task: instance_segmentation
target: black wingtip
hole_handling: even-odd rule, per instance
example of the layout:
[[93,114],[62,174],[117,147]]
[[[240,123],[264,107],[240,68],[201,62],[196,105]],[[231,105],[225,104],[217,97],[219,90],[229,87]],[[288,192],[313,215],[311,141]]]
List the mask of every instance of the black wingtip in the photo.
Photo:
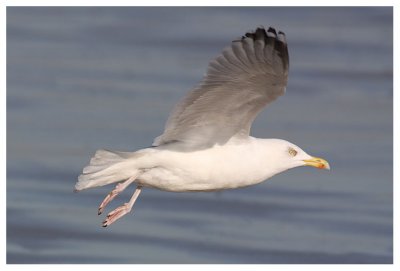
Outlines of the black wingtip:
[[242,37],[242,41],[247,38],[250,38],[255,41],[260,40],[264,40],[265,44],[274,48],[282,59],[283,65],[287,68],[289,64],[289,57],[288,50],[285,33],[282,31],[278,31],[273,27],[269,27],[266,31],[263,26],[258,26],[255,31],[249,31]]
[[275,28],[271,27],[269,27],[267,31],[267,32],[271,34],[271,33],[274,34],[275,38],[277,36],[277,32],[276,32]]
[[258,27],[257,27],[255,31],[248,31],[243,37],[242,35],[242,40],[246,38],[250,38],[254,40],[259,40],[264,39],[265,42],[272,42],[279,41],[286,44],[285,37],[285,33],[281,31],[277,32],[275,28],[271,27],[270,26],[266,32],[265,28],[262,26]]
[[265,29],[262,27],[258,27],[255,32],[255,40],[264,40],[267,34],[266,33]]

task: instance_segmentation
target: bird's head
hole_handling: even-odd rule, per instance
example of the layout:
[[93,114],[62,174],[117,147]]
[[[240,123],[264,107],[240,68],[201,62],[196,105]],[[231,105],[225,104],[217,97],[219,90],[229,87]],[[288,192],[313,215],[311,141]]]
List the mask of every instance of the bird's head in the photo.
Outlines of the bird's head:
[[315,167],[321,169],[325,169],[330,170],[330,165],[326,160],[322,158],[312,156],[308,154],[299,147],[294,144],[284,140],[278,139],[270,139],[268,143],[273,143],[276,162],[281,163],[283,170],[301,166],[310,166]]

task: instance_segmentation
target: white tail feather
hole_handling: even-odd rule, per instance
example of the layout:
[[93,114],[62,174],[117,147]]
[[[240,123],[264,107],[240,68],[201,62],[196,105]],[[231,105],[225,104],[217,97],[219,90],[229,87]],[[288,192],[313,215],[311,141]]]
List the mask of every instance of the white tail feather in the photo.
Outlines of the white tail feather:
[[138,170],[135,166],[134,159],[130,159],[138,155],[137,153],[127,152],[120,152],[104,150],[98,150],[91,159],[88,166],[84,167],[82,174],[78,177],[78,181],[75,186],[75,191],[79,191],[90,188],[101,186],[125,180],[126,179],[137,174]]

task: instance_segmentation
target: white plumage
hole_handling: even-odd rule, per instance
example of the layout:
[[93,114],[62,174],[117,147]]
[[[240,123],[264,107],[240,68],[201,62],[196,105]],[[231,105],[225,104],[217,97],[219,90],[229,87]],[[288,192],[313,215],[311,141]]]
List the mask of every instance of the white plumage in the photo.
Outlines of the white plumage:
[[149,187],[167,191],[183,192],[194,191],[211,191],[236,188],[255,184],[263,181],[278,173],[294,167],[305,165],[329,169],[329,164],[323,159],[310,156],[294,144],[281,139],[259,139],[249,136],[251,125],[257,115],[263,108],[285,92],[288,77],[289,59],[285,34],[270,27],[267,31],[258,27],[254,33],[248,33],[240,39],[233,41],[231,45],[223,50],[222,54],[210,62],[207,72],[201,83],[185,96],[183,100],[176,105],[168,120],[163,134],[156,138],[152,147],[133,152],[115,152],[99,150],[84,169],[75,187],[76,191],[112,183],[120,182],[103,201],[99,208],[99,215],[111,200],[133,182],[137,183],[137,188],[130,201],[108,214],[102,226],[108,226],[122,216],[130,211],[142,188]]

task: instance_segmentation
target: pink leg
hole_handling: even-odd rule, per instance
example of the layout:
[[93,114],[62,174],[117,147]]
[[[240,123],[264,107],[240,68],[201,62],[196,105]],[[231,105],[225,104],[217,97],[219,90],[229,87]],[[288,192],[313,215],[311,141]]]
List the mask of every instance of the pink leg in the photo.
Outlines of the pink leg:
[[137,186],[137,187],[129,202],[122,205],[117,208],[108,214],[106,218],[103,222],[103,227],[107,227],[126,214],[130,212],[135,202],[141,191],[142,187],[143,186]]
[[112,200],[135,180],[137,176],[134,176],[121,183],[117,184],[115,188],[106,196],[100,205],[98,209],[98,215],[100,215],[103,211],[104,209]]

